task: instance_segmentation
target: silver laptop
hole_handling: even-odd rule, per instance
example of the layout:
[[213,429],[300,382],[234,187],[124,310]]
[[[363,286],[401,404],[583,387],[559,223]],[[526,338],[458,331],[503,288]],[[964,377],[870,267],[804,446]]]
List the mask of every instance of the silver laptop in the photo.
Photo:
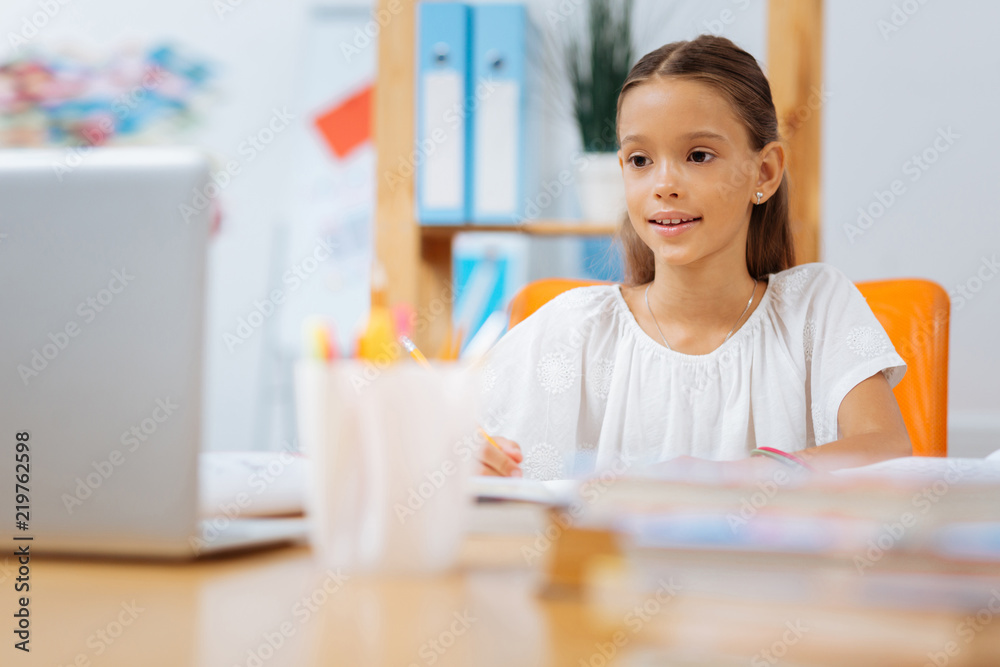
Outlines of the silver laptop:
[[306,534],[303,519],[254,519],[231,515],[208,526],[198,516],[198,460],[201,444],[206,248],[212,212],[209,162],[201,152],[180,147],[73,150],[0,150],[0,497],[3,503],[0,536],[4,543],[29,546],[30,551],[180,557],[300,539]]

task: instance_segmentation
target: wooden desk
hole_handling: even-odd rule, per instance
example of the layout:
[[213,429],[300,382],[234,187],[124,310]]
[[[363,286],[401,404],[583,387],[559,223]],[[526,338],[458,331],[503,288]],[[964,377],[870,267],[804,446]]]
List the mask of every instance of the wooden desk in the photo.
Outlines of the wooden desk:
[[586,645],[581,605],[544,602],[533,595],[539,573],[524,567],[516,548],[506,550],[515,560],[499,558],[494,541],[471,545],[465,552],[481,565],[474,572],[466,566],[453,575],[423,579],[344,579],[327,574],[307,548],[286,548],[184,564],[37,557],[32,563],[32,628],[30,656],[12,649],[10,638],[13,580],[3,582],[4,645],[0,651],[2,665],[202,666],[206,667],[340,665],[532,665],[557,664],[549,653],[555,640],[557,646]]
[[[966,614],[956,610],[931,613],[908,613],[751,603],[679,593],[640,624],[621,609],[577,601],[544,599],[536,594],[541,571],[526,565],[519,548],[533,538],[470,538],[457,574],[428,579],[338,579],[327,574],[306,548],[288,548],[182,564],[41,558],[32,561],[32,651],[29,657],[11,648],[12,579],[5,578],[0,606],[6,620],[2,665],[69,665],[249,667],[332,665],[404,667],[447,666],[713,665],[760,664],[910,666],[929,664],[928,651],[944,651],[948,641],[956,640],[960,651],[946,665],[995,667],[1000,661],[1000,617],[980,631],[969,644],[954,633]],[[799,620],[809,629],[801,638],[779,650],[787,662],[750,661],[780,641],[789,624]],[[647,662],[627,659],[653,647],[680,655],[693,651],[703,657],[692,662],[660,656]],[[623,642],[612,661],[606,660],[616,634]]]

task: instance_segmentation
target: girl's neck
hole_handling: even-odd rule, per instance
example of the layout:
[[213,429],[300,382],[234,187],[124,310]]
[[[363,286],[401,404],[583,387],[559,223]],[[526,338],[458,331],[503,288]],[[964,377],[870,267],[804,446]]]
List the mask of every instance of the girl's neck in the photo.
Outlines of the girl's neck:
[[722,329],[728,331],[744,311],[753,291],[755,301],[739,321],[744,323],[759,301],[762,290],[759,286],[754,290],[754,279],[749,275],[744,262],[731,263],[724,269],[718,266],[673,266],[663,263],[657,263],[654,281],[649,288],[649,303],[661,327],[684,330],[696,335],[699,330],[710,336],[713,331]]

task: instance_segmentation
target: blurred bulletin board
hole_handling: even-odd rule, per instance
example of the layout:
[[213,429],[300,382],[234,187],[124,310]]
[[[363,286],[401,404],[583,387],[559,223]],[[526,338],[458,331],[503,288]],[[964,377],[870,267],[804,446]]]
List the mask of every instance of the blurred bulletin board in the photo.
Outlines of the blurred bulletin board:
[[269,273],[269,289],[280,289],[285,297],[277,324],[267,335],[262,359],[259,404],[261,449],[271,448],[274,442],[291,442],[294,437],[294,413],[291,375],[293,363],[302,353],[302,322],[309,317],[320,317],[333,323],[341,351],[347,350],[368,309],[375,188],[375,154],[370,135],[370,116],[367,112],[376,75],[378,38],[367,36],[373,19],[369,5],[333,6],[319,4],[310,8],[302,37],[299,71],[289,74],[297,79],[298,103],[302,121],[298,123],[295,156],[288,166],[290,191],[286,199],[286,219],[275,226]]

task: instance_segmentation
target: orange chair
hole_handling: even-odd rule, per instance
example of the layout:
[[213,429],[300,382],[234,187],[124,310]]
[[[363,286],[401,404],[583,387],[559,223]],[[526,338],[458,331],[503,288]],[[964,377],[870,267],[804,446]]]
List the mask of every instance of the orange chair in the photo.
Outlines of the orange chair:
[[[895,280],[863,282],[856,284],[877,318],[885,329],[897,351],[907,364],[907,372],[894,391],[913,445],[914,456],[947,456],[947,389],[950,299],[942,287],[930,281],[917,279]],[[593,281],[561,279],[544,279],[525,285],[511,301],[509,326],[513,327],[555,296],[572,288],[603,283]]]
[[913,447],[914,456],[947,456],[947,396],[950,300],[943,287],[931,281],[919,279],[899,279],[856,283],[858,288],[889,336],[897,351],[907,364],[907,373],[894,389]]
[[508,309],[510,314],[508,328],[512,328],[525,319],[554,297],[564,292],[578,287],[602,284],[610,284],[602,281],[549,278],[531,282],[524,287],[511,299]]

